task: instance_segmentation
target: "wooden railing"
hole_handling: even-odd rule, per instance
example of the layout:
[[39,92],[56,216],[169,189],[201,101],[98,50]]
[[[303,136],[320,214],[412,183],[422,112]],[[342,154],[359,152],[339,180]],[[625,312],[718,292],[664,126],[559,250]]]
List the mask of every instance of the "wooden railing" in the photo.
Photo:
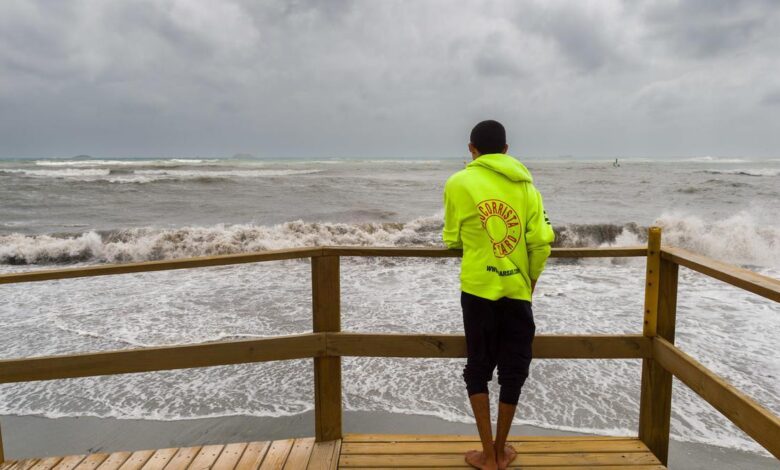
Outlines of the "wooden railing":
[[[465,338],[459,334],[386,334],[342,332],[340,321],[340,257],[459,257],[460,251],[435,248],[318,247],[257,253],[29,272],[0,275],[0,284],[18,283],[294,259],[311,258],[313,333],[246,340],[4,360],[0,361],[0,383],[21,382],[178,369],[306,358],[313,358],[315,386],[315,435],[317,441],[337,439],[342,435],[341,356],[461,358],[466,356]],[[555,248],[551,256],[556,258],[617,257],[647,257],[644,326],[642,335],[538,335],[534,341],[533,354],[538,359],[643,359],[640,406],[639,437],[663,463],[667,462],[671,408],[672,375],[678,378],[774,455],[780,459],[780,419],[674,346],[674,338],[678,267],[684,266],[780,303],[780,281],[675,248],[660,247],[660,229],[651,228],[647,247],[605,248]],[[0,462],[3,457],[0,437]]]

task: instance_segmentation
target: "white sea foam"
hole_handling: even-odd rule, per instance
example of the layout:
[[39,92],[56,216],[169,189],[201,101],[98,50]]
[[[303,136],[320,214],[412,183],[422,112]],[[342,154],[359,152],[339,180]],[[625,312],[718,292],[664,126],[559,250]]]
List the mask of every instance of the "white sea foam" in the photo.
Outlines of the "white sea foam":
[[162,181],[230,179],[235,178],[260,178],[292,176],[318,173],[322,170],[310,169],[265,169],[243,170],[239,169],[227,170],[191,170],[169,169],[138,169],[126,171],[113,170],[109,168],[86,168],[62,168],[49,170],[27,169],[1,169],[0,173],[10,173],[39,178],[54,178],[85,182],[134,183],[146,183]]

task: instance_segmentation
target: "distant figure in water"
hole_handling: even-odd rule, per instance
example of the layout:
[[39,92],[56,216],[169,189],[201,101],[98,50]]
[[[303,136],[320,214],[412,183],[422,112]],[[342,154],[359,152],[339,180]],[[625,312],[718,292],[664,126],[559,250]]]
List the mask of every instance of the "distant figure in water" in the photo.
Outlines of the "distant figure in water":
[[620,163],[619,165],[618,160],[617,157],[613,163],[613,167],[620,167]]
[[[533,290],[551,251],[554,233],[544,209],[541,195],[533,184],[531,175],[523,164],[506,154],[508,150],[504,126],[495,121],[482,121],[473,128],[468,146],[473,161],[446,181],[444,193],[445,217],[442,239],[448,248],[463,248],[461,272],[461,302],[467,350],[467,361],[463,374],[483,449],[466,452],[465,459],[471,466],[482,469],[505,469],[518,453],[506,442],[522,388],[529,374],[535,328],[531,303]],[[500,388],[496,437],[493,442],[488,385],[497,366]]]

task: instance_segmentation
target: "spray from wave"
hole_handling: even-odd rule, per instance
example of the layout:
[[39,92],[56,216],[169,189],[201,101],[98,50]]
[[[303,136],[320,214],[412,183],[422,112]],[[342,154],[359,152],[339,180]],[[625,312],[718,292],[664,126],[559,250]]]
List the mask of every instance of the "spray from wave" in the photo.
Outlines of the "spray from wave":
[[[408,222],[324,223],[293,221],[271,226],[247,224],[204,227],[154,228],[133,228],[111,231],[92,231],[75,234],[32,235],[14,234],[0,236],[0,263],[18,265],[41,264],[66,264],[84,262],[131,262],[251,252],[310,246],[341,245],[406,247],[411,246],[441,246],[442,215],[417,218]],[[664,214],[654,223],[664,228],[664,243],[688,249],[718,259],[742,265],[780,266],[780,227],[758,224],[750,214],[742,212],[729,218],[711,223],[694,216],[679,214]],[[646,241],[646,227],[634,223],[624,224],[569,224],[556,227],[556,247],[617,246],[641,244]]]

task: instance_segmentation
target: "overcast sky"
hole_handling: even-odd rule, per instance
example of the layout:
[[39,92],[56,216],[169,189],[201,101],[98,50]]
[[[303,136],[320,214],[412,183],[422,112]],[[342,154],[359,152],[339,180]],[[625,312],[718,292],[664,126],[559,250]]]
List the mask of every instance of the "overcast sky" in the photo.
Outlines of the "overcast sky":
[[464,155],[470,129],[479,120],[495,118],[507,125],[512,153],[521,156],[743,156],[780,157],[780,0],[613,1],[305,1],[209,0],[131,1],[3,0],[0,4],[0,157],[93,155],[118,157],[219,156],[248,153],[261,157],[456,157]]

